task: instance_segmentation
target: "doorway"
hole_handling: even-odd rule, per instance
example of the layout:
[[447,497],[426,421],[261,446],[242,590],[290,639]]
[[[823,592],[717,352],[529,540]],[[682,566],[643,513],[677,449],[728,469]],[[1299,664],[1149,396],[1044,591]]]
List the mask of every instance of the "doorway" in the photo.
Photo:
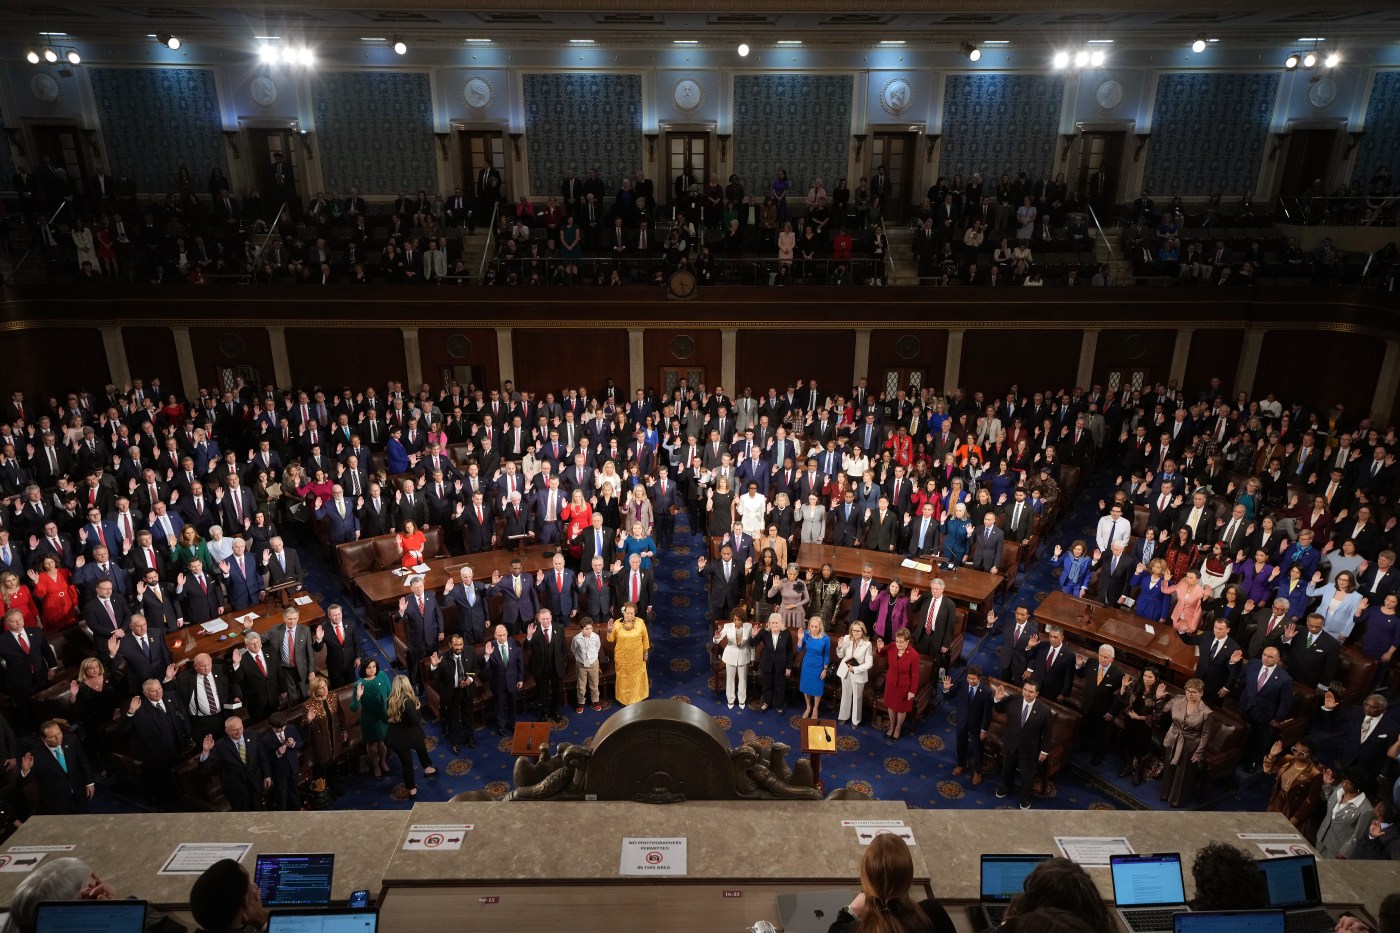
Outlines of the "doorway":
[[917,399],[925,383],[926,373],[925,369],[905,367],[897,368],[890,367],[885,370],[884,389],[886,399],[894,399],[898,391],[902,389],[906,391],[909,397]]
[[464,389],[464,394],[470,396],[471,390],[484,386],[484,370],[481,364],[454,364],[439,366],[439,386],[443,392],[447,392],[454,382]]
[[1287,152],[1280,180],[1279,194],[1286,196],[1299,196],[1309,191],[1317,180],[1322,180],[1321,189],[1326,192],[1336,146],[1338,131],[1334,129],[1293,129],[1288,137]]
[[[40,163],[43,157],[47,157],[52,167],[64,169],[68,193],[76,194],[82,191],[86,180],[90,174],[90,164],[88,150],[81,131],[73,125],[38,125],[32,127],[36,154]],[[36,175],[43,176],[44,170],[41,163],[33,166]]]
[[915,201],[922,201],[922,194],[911,189],[916,177],[914,159],[916,154],[918,134],[913,132],[875,132],[872,141],[870,169],[866,174],[873,176],[877,167],[884,165],[890,184],[891,196],[883,206],[883,216],[886,227],[904,222],[908,217],[910,205]]
[[[252,128],[247,130],[250,158],[254,168],[252,181],[262,198],[266,212],[270,215],[286,200],[293,216],[299,216],[301,200],[305,196],[301,144],[297,134],[289,128],[258,129]],[[283,168],[279,176],[277,162],[280,155]],[[239,192],[230,192],[236,196]]]
[[233,366],[222,366],[218,368],[219,383],[221,391],[238,392],[238,380],[242,380],[243,385],[255,387],[261,385],[258,367],[250,365],[237,365]]
[[705,383],[705,368],[700,366],[684,366],[680,367],[668,366],[661,366],[660,373],[661,395],[668,397],[679,384],[682,378],[686,379],[688,385],[693,389]]
[[1146,369],[1113,369],[1108,371],[1106,378],[1106,395],[1111,396],[1117,395],[1121,390],[1126,389],[1139,392],[1148,390],[1151,386],[1149,379],[1150,372]]
[[[1097,214],[1102,215],[1108,207],[1118,203],[1121,170],[1126,137],[1126,131],[1113,132],[1085,132],[1080,139],[1079,157],[1074,181],[1075,189],[1086,203],[1092,206]],[[1107,219],[1101,216],[1101,222]]]
[[668,189],[666,195],[669,204],[674,207],[682,200],[682,195],[693,184],[703,186],[707,182],[711,168],[709,158],[709,133],[702,131],[671,131],[666,134],[667,171]]
[[[489,158],[491,166],[500,174],[501,185],[500,196],[502,200],[509,198],[512,187],[511,169],[505,155],[505,136],[500,130],[470,130],[464,129],[458,132],[459,150],[463,174],[466,180],[463,189],[467,195],[480,199],[481,192],[480,178]],[[488,204],[478,208],[480,213],[488,215],[493,206]]]

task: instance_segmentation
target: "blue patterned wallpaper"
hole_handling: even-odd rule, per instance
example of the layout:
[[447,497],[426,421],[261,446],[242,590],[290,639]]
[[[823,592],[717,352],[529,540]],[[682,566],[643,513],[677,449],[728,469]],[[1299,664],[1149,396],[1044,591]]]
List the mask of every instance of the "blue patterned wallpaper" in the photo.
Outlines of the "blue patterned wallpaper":
[[1052,75],[990,74],[953,74],[946,79],[942,121],[939,175],[982,173],[983,179],[994,180],[1004,172],[1014,176],[1023,170],[1035,178],[1053,171],[1060,114],[1063,106],[1064,76]]
[[1385,164],[1392,172],[1391,191],[1395,191],[1395,178],[1400,169],[1400,70],[1376,72],[1363,123],[1365,134],[1352,156],[1352,182],[1364,185],[1368,184],[1377,167]]
[[1175,73],[1159,75],[1144,184],[1156,196],[1207,196],[1218,191],[1233,199],[1255,190],[1280,82],[1279,72],[1258,73]]
[[113,173],[129,172],[141,192],[166,192],[174,190],[179,166],[184,164],[194,176],[197,191],[202,191],[211,169],[216,166],[228,174],[227,144],[221,134],[222,120],[213,70],[189,68],[92,68],[87,69],[107,150],[108,162]]
[[791,186],[789,197],[803,199],[812,182],[820,177],[828,190],[834,189],[838,180],[846,175],[851,142],[853,79],[848,75],[782,75],[735,75],[733,97],[733,138],[734,168],[748,193],[765,194],[780,167],[785,170]]
[[597,167],[610,196],[618,190],[624,177],[631,177],[642,167],[642,88],[640,74],[572,73],[527,73],[523,75],[524,112],[531,192],[542,195],[556,193],[567,169],[573,167],[581,178],[589,167]]
[[311,80],[316,132],[313,142],[315,157],[320,160],[326,190],[346,190],[356,186],[362,195],[396,195],[401,189],[412,195],[421,189],[437,194],[437,144],[434,137],[433,106],[429,74],[421,73],[376,71],[352,72],[320,72]]

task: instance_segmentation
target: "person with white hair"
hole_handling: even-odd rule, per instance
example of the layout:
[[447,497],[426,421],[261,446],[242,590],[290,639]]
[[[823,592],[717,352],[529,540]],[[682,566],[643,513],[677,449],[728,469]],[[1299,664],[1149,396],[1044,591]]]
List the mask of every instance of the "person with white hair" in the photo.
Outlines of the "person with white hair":
[[84,862],[78,858],[64,857],[41,863],[18,884],[9,906],[9,915],[1,933],[31,933],[36,929],[37,911],[40,904],[49,901],[99,900],[114,899],[118,896],[112,887],[102,879]]
[[1096,665],[1084,664],[1076,669],[1076,675],[1094,678],[1094,683],[1085,685],[1081,739],[1082,746],[1091,750],[1091,764],[1100,764],[1114,732],[1113,719],[1120,689],[1123,685],[1125,674],[1115,663],[1115,650],[1112,645],[1104,644],[1099,647]]

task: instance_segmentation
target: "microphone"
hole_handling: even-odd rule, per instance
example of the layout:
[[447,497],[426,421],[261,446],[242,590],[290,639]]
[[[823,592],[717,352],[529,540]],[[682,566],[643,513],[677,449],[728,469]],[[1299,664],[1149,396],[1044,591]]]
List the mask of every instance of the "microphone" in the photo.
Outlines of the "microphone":
[[831,733],[829,727],[824,727],[825,737],[826,741],[831,742],[832,738]]

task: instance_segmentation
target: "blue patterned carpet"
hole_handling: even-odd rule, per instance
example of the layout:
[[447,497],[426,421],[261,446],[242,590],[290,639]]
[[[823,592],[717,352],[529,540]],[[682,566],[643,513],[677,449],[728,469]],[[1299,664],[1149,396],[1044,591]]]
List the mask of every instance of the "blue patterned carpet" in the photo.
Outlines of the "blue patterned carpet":
[[[657,620],[651,628],[653,651],[649,665],[653,700],[687,702],[709,712],[737,745],[744,729],[752,728],[759,737],[798,744],[793,705],[781,720],[775,711],[728,710],[723,694],[710,690],[705,597],[693,565],[701,540],[688,532],[684,513],[678,516],[674,551],[660,559],[657,571]],[[951,708],[936,708],[898,742],[891,742],[868,722],[839,736],[840,754],[824,758],[821,772],[828,792],[841,786],[856,788],[878,799],[901,799],[916,807],[1010,808],[1015,801],[995,799],[999,776],[990,773],[975,787],[968,774],[952,777],[955,742]],[[508,792],[515,759],[508,753],[509,740],[485,728],[477,732],[478,747],[453,756],[437,724],[428,723],[429,747],[440,774],[430,779],[419,778],[419,800],[445,801],[460,792],[485,788],[498,796]],[[1036,798],[1035,808],[1082,809],[1161,809],[1156,781],[1135,788],[1115,776],[1120,763],[1113,755],[1094,768],[1084,753],[1053,779],[1045,796]],[[411,806],[392,756],[392,776],[376,782],[368,773],[347,775],[337,808],[356,809]],[[1043,553],[1092,532],[1098,488],[1112,480],[1105,475],[1081,495],[1079,503],[1064,519]],[[1262,810],[1267,798],[1268,782],[1257,779],[1238,789],[1215,785],[1209,788],[1200,809]],[[1053,587],[1053,573],[1044,560],[1033,564],[1010,598],[997,609],[1007,619],[1014,604],[1034,605]],[[616,705],[599,712],[566,710],[567,723],[554,727],[554,740],[586,744]],[[309,589],[356,612],[312,546],[304,545],[300,552],[310,574]],[[969,637],[965,650],[969,659],[992,671],[999,636]],[[128,805],[103,793],[95,803],[98,809],[126,809]],[[380,646],[386,665],[393,651],[386,639]]]

